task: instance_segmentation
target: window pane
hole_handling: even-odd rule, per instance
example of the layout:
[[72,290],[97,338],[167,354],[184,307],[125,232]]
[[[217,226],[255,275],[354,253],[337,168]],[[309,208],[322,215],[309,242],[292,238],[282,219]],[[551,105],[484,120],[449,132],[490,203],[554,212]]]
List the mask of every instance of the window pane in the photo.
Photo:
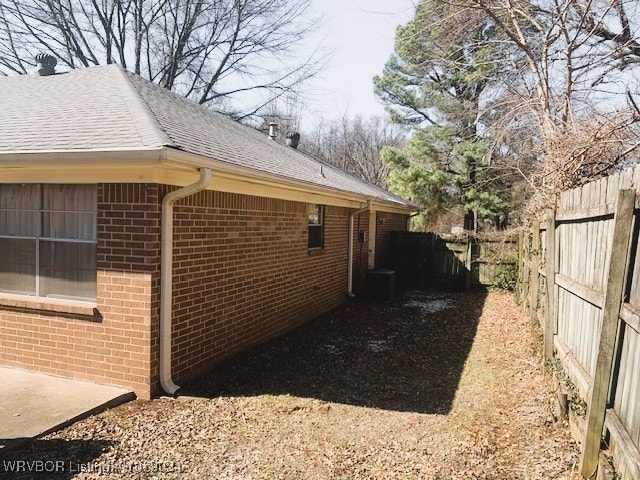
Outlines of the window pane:
[[322,248],[322,225],[310,225],[308,235],[308,248]]
[[37,237],[39,200],[38,185],[26,185],[0,184],[0,235],[6,236]]
[[321,205],[309,205],[309,225],[320,225],[322,222],[322,209]]
[[35,287],[36,283],[35,277],[36,271],[36,240],[14,239],[0,238],[0,291],[18,294],[35,295],[36,289]]
[[53,212],[43,211],[43,232],[42,237],[47,238],[52,238],[84,240],[92,241],[96,241],[96,213],[58,212]]
[[96,240],[97,223],[97,187],[93,185],[43,185],[43,231],[42,236],[46,238],[57,238],[87,240]]
[[40,244],[40,296],[88,299],[96,299],[96,244],[55,242],[42,240]]

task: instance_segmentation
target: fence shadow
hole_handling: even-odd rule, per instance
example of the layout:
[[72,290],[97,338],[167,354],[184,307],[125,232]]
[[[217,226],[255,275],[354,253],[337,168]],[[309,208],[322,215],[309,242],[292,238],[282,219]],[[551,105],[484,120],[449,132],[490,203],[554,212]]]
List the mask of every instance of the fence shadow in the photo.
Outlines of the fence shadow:
[[267,394],[287,394],[338,403],[391,410],[444,415],[450,411],[466,359],[473,343],[486,295],[484,291],[466,292],[446,292],[431,290],[411,290],[403,292],[395,302],[369,303],[361,300],[351,302],[316,320],[308,323],[293,332],[225,361],[212,372],[193,381],[180,390],[180,394],[205,397],[230,396],[253,396]]

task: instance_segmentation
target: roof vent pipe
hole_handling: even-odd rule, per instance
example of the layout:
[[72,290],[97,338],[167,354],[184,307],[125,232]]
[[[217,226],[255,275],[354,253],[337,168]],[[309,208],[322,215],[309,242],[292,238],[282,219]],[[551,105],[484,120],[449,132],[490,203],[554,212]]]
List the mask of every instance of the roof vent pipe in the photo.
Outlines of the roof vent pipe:
[[268,125],[268,136],[273,140],[275,140],[276,139],[277,123],[273,122],[270,122]]
[[55,67],[57,64],[56,58],[49,54],[43,53],[38,53],[35,58],[37,65],[37,71],[40,76],[49,76],[55,74]]
[[300,139],[300,134],[297,132],[288,132],[286,135],[286,145],[291,147],[295,149],[298,147]]

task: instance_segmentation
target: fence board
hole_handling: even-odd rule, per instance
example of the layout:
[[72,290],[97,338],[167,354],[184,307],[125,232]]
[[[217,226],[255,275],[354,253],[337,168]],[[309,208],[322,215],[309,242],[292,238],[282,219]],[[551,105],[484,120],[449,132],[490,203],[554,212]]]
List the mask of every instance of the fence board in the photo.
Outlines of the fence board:
[[555,331],[555,278],[556,274],[555,269],[556,248],[555,231],[555,212],[551,210],[547,212],[545,239],[544,243],[545,247],[544,255],[545,271],[545,282],[546,290],[545,294],[544,351],[545,359],[550,361],[553,356],[553,338]]
[[572,380],[577,388],[579,395],[583,398],[587,398],[591,382],[591,375],[582,366],[573,353],[572,349],[567,345],[563,341],[558,335],[554,341],[558,357],[562,362],[564,367],[572,372]]
[[634,444],[634,440],[630,436],[613,410],[607,410],[606,427],[611,432],[612,440],[612,450],[614,458],[621,459],[616,466],[623,479],[632,479],[636,480],[640,478],[640,453]]
[[638,222],[636,222],[636,227],[634,236],[636,240],[635,249],[632,253],[632,257],[635,257],[631,269],[629,277],[631,279],[629,291],[629,304],[633,305],[636,310],[640,311],[640,243],[638,240]]
[[[607,422],[614,458],[622,467],[623,478],[639,480],[640,434],[640,223],[640,178],[640,165],[634,168],[563,193],[559,197],[555,207],[555,255],[549,255],[549,244],[543,240],[540,256],[536,259],[535,237],[541,229],[534,229],[524,233],[520,248],[521,284],[520,297],[534,316],[554,314],[554,346],[565,369],[576,385],[583,398],[589,394],[589,390],[600,388],[600,397],[604,391],[605,403],[590,401],[589,410],[602,417],[606,404],[612,407],[607,414]],[[632,231],[630,245],[626,250],[613,246],[619,190],[634,188],[632,204],[637,210],[625,222]],[[609,272],[620,267],[610,262],[612,257],[629,259],[626,269],[626,280],[623,284],[625,303],[620,299],[615,306],[607,305],[607,282],[612,279]],[[604,330],[609,339],[607,347],[611,353],[614,368],[603,368],[611,374],[611,379],[598,382],[602,369],[598,356],[600,332]],[[591,451],[598,452],[600,438],[591,425]],[[605,306],[617,310],[615,314],[608,313],[607,322],[602,322]],[[618,333],[611,335],[612,325],[620,324]],[[539,272],[534,274],[535,261],[539,261]],[[551,279],[550,271],[556,273]]]
[[633,184],[632,188],[633,188],[637,189],[640,188],[640,169],[636,168],[635,167],[633,174]]
[[623,171],[619,174],[620,181],[618,187],[620,189],[628,189],[632,188],[633,180],[633,171],[632,169],[628,169]]
[[479,237],[464,235],[449,235],[430,232],[392,232],[391,241],[391,256],[394,267],[406,284],[417,285],[428,283],[445,286],[461,287],[473,285],[492,286],[508,269],[515,278],[518,264],[518,242],[515,236],[508,238]]
[[627,304],[623,304],[621,312],[621,318],[625,323],[627,327],[633,329],[636,333],[640,333],[640,312],[634,306]]
[[[636,448],[640,448],[640,282],[638,278],[640,271],[640,255],[639,228],[637,218],[634,226],[633,239],[629,270],[627,274],[627,302],[622,305],[620,317],[623,322],[621,329],[620,339],[621,345],[619,349],[618,369],[613,388],[614,394],[612,414],[618,415],[621,424],[629,434]],[[638,178],[634,172],[633,183]],[[640,173],[640,168],[635,170]]]
[[587,302],[597,307],[602,308],[604,300],[604,296],[601,292],[585,286],[577,282],[573,281],[565,276],[560,274],[557,274],[555,279],[556,285],[571,293],[582,301]]
[[540,304],[539,280],[540,256],[540,222],[536,221],[531,228],[532,236],[532,259],[531,263],[530,292],[531,299],[530,302],[532,313],[537,319],[538,308]]
[[638,408],[639,395],[640,361],[640,337],[637,332],[626,329],[625,344],[628,354],[627,368],[620,371],[620,377],[626,386],[625,393],[625,400],[620,403],[621,409],[624,408],[623,423],[636,441],[640,440],[640,412]]
[[613,254],[608,275],[602,321],[596,366],[592,381],[587,416],[587,426],[583,443],[583,451],[581,473],[586,478],[592,478],[594,472],[597,468],[608,393],[611,380],[611,371],[614,359],[615,342],[621,306],[623,298],[626,267],[635,202],[635,192],[631,190],[621,190],[617,195],[617,202],[613,235]]

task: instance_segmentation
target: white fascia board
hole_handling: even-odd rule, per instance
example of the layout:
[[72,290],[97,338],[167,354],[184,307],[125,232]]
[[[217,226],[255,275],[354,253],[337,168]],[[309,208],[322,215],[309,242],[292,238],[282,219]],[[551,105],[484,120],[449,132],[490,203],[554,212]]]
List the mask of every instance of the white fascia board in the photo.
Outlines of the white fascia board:
[[[416,211],[415,207],[402,205],[367,196],[319,186],[311,183],[306,183],[233,165],[206,157],[168,148],[167,155],[162,159],[163,164],[182,166],[189,165],[193,167],[208,167],[213,169],[215,174],[220,177],[239,180],[245,183],[258,186],[274,188],[278,190],[292,192],[293,198],[288,194],[286,199],[298,200],[297,197],[306,197],[311,195],[317,198],[314,202],[359,209],[364,207],[368,201],[372,201],[375,210],[392,213],[409,214]],[[212,185],[212,189],[219,190],[220,184],[214,181]],[[261,194],[236,190],[235,193],[244,193],[256,195]],[[300,198],[299,201],[305,201]]]
[[127,148],[107,150],[94,150],[88,149],[49,151],[34,151],[4,152],[0,153],[0,168],[27,168],[39,166],[43,167],[62,164],[75,164],[90,165],[102,165],[106,162],[123,162],[140,164],[159,163],[166,152],[165,147],[157,147],[145,148]]
[[215,190],[311,203],[318,203],[360,209],[371,199],[373,210],[392,213],[407,214],[414,212],[415,208],[378,199],[318,186],[232,165],[206,157],[166,147],[151,147],[134,149],[118,149],[106,151],[86,150],[73,150],[42,152],[9,152],[0,154],[0,183],[142,183],[151,182],[183,186],[191,183],[198,174],[197,168],[204,167],[212,168],[216,178],[209,188]]

